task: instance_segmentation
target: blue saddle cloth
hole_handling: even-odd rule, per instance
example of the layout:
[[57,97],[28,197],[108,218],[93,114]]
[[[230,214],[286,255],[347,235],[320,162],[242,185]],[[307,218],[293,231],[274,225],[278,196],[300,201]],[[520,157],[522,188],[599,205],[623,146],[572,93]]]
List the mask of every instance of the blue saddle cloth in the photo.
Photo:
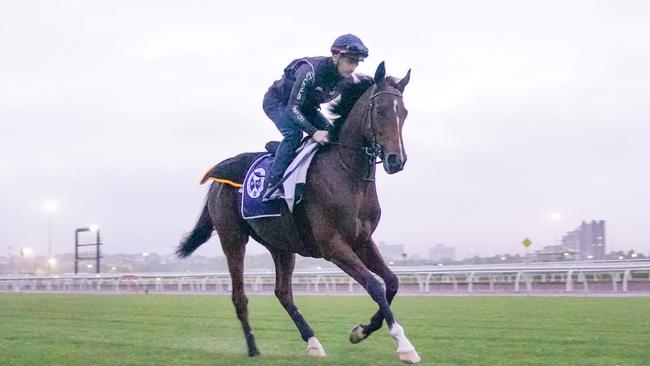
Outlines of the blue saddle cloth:
[[248,170],[244,179],[241,211],[244,219],[249,219],[267,217],[274,217],[281,216],[283,211],[287,211],[285,199],[277,199],[265,202],[262,201],[266,179],[274,160],[271,154],[265,154],[255,160]]

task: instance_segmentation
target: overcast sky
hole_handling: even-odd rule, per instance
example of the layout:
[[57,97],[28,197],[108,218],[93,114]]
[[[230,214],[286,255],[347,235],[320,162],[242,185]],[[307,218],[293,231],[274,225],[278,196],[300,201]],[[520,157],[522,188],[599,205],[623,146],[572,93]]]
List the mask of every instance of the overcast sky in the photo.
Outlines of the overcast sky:
[[[107,253],[171,252],[198,217],[207,187],[197,185],[205,169],[239,152],[261,150],[267,140],[281,137],[260,108],[264,92],[293,58],[328,54],[333,39],[348,31],[361,37],[370,49],[370,57],[357,70],[370,75],[383,59],[389,74],[402,78],[410,67],[413,73],[403,99],[410,113],[404,128],[404,141],[409,158],[405,170],[395,175],[377,174],[382,218],[374,237],[379,242],[405,245],[408,253],[426,255],[429,246],[440,243],[456,247],[458,256],[524,253],[522,238],[529,237],[537,250],[587,220],[606,219],[608,250],[634,249],[650,253],[650,53],[650,5],[644,1],[393,1],[261,2],[175,1],[0,1],[0,256],[30,246],[36,254],[47,254],[48,218],[42,203],[53,198],[60,206],[53,216],[53,253],[73,252],[74,228],[100,224]],[[210,256],[222,253],[216,236],[196,253]],[[248,252],[263,253],[260,244],[253,243]],[[557,212],[563,217],[554,223],[548,217]]]

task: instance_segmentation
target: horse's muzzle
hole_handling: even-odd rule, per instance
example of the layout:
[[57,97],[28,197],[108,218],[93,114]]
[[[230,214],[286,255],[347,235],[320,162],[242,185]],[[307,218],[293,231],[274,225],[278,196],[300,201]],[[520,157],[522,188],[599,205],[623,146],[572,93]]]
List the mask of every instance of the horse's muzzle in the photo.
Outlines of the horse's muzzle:
[[401,156],[396,154],[388,154],[384,160],[384,167],[385,171],[389,174],[393,174],[403,170],[405,164],[407,159],[406,157],[402,160]]

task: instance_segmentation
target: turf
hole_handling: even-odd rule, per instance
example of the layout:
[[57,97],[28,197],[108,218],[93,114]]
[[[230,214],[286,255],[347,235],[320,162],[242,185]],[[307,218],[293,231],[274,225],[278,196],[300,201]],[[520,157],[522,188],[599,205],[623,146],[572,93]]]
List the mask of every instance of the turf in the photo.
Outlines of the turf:
[[[376,308],[367,296],[297,297],[297,304],[315,331],[329,356],[323,359],[311,359],[304,352],[305,345],[287,314],[273,296],[251,296],[249,304],[250,318],[262,356],[248,359],[240,326],[228,296],[0,294],[0,365],[346,365],[398,365],[394,342],[387,334],[385,327],[360,344],[352,345],[347,340],[349,329],[355,324],[367,320]],[[425,365],[650,365],[650,298],[489,297],[398,297],[392,308],[422,357]]]

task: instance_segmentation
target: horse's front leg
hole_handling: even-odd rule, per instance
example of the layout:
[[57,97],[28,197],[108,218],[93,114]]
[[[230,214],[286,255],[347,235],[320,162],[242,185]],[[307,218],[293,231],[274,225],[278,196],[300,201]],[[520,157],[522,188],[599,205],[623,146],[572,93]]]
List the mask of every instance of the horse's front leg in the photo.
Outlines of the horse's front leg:
[[333,248],[330,260],[336,264],[345,272],[363,286],[380,308],[381,314],[386,321],[389,328],[389,333],[397,342],[397,351],[402,362],[409,363],[419,363],[421,359],[414,347],[405,335],[404,330],[396,321],[386,297],[386,292],[380,281],[376,279],[356,254],[352,251],[351,246],[338,236],[333,239]]
[[[389,305],[391,304],[398,290],[399,284],[398,278],[389,268],[385,263],[373,240],[371,238],[366,244],[358,246],[355,252],[368,269],[379,276],[385,283],[386,298]],[[349,339],[351,343],[358,343],[366,338],[375,331],[381,328],[384,318],[380,308],[372,317],[368,324],[358,324],[350,331]]]
[[288,313],[298,329],[302,338],[307,344],[307,352],[310,356],[319,357],[324,357],[326,354],[322,346],[316,337],[312,329],[298,310],[293,301],[292,290],[292,274],[295,264],[295,254],[282,251],[270,250],[275,264],[276,276],[275,295]]

